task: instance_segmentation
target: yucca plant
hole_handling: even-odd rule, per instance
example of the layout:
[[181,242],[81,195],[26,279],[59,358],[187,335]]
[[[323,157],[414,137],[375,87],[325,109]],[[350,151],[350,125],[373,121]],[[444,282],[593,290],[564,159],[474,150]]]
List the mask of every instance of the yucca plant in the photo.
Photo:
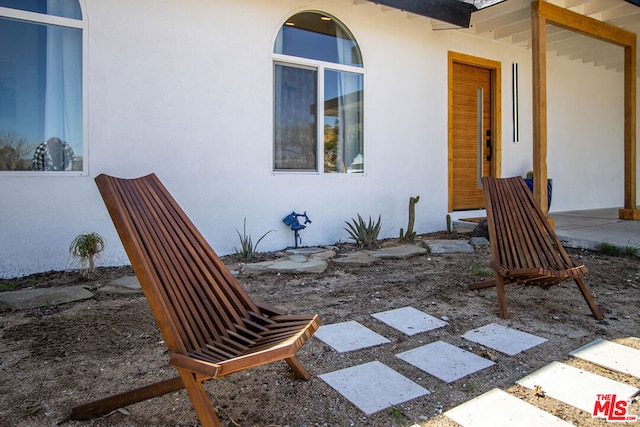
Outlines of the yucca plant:
[[92,233],[78,235],[71,243],[69,249],[69,253],[74,257],[79,258],[83,275],[85,276],[89,276],[93,274],[95,270],[95,260],[101,251],[102,252],[105,246],[105,241],[103,237],[94,232]]
[[350,237],[355,241],[357,247],[366,249],[375,248],[381,227],[381,218],[380,214],[377,222],[374,224],[370,215],[369,220],[367,224],[363,219],[360,214],[357,214],[358,220],[352,218],[353,223],[345,222],[349,227],[344,229],[349,233]]
[[249,261],[254,259],[256,255],[258,245],[264,237],[274,230],[270,230],[262,235],[254,245],[251,235],[247,234],[246,227],[246,218],[245,216],[243,227],[243,235],[236,229],[236,231],[239,237],[240,241],[241,248],[239,249],[234,247],[236,259],[240,261]]

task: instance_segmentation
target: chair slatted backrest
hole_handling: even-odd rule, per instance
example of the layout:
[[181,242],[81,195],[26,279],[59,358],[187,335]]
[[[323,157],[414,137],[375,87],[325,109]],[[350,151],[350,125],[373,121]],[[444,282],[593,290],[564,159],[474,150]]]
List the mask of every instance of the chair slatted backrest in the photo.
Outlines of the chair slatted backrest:
[[490,236],[493,263],[497,268],[520,274],[533,273],[554,275],[561,271],[565,271],[576,266],[568,255],[535,199],[521,177],[504,178],[482,177]]
[[229,336],[261,329],[268,319],[264,318],[257,319],[259,310],[159,180],[154,174],[134,179],[121,179],[102,174],[96,178],[96,182],[159,327],[170,351],[185,354],[210,344],[230,341]]

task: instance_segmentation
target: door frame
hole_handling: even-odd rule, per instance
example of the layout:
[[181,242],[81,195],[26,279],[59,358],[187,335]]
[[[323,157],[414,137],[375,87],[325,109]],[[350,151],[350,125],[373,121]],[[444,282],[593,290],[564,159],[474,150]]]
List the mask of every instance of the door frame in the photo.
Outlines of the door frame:
[[453,63],[461,63],[487,69],[491,71],[491,103],[492,109],[491,113],[492,121],[491,125],[492,129],[492,145],[493,149],[490,167],[490,174],[494,177],[501,177],[502,159],[501,149],[502,143],[502,119],[501,62],[451,51],[448,54],[448,211],[453,212]]

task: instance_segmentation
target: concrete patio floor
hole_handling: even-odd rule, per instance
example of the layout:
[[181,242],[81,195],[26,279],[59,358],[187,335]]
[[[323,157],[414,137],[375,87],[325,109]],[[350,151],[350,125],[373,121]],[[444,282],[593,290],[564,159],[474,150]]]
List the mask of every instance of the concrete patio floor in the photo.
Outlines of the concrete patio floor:
[[550,217],[555,221],[555,230],[561,241],[568,246],[587,249],[595,249],[600,244],[605,243],[615,245],[623,249],[627,247],[634,247],[640,250],[640,221],[619,220],[618,215],[619,208],[600,209],[558,212],[551,212]]
[[[565,246],[575,248],[594,250],[603,243],[614,245],[623,250],[628,247],[635,247],[640,251],[640,221],[619,220],[618,215],[619,207],[598,209],[557,212],[551,212],[549,216],[553,220],[556,233]],[[486,214],[483,210],[450,213],[459,230],[474,228],[474,223],[462,220],[465,218],[482,217]]]

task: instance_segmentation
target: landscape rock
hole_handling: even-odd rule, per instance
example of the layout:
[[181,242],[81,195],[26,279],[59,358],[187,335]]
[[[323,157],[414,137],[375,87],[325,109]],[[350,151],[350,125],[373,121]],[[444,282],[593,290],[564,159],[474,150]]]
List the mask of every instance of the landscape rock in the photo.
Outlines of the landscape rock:
[[141,294],[142,290],[139,282],[136,276],[135,275],[131,276],[124,276],[118,279],[111,281],[101,288],[97,290],[98,293],[105,294],[116,295],[137,294]]
[[15,310],[30,309],[61,304],[83,300],[91,298],[95,295],[83,286],[70,286],[68,287],[56,287],[31,289],[0,293],[0,309],[11,309]]
[[406,259],[417,255],[421,255],[427,253],[427,250],[423,247],[415,245],[403,245],[399,246],[391,247],[381,249],[376,251],[370,255],[377,258],[388,259]]
[[474,250],[467,240],[434,240],[426,242],[431,252],[436,254],[449,253],[469,253],[474,252]]

